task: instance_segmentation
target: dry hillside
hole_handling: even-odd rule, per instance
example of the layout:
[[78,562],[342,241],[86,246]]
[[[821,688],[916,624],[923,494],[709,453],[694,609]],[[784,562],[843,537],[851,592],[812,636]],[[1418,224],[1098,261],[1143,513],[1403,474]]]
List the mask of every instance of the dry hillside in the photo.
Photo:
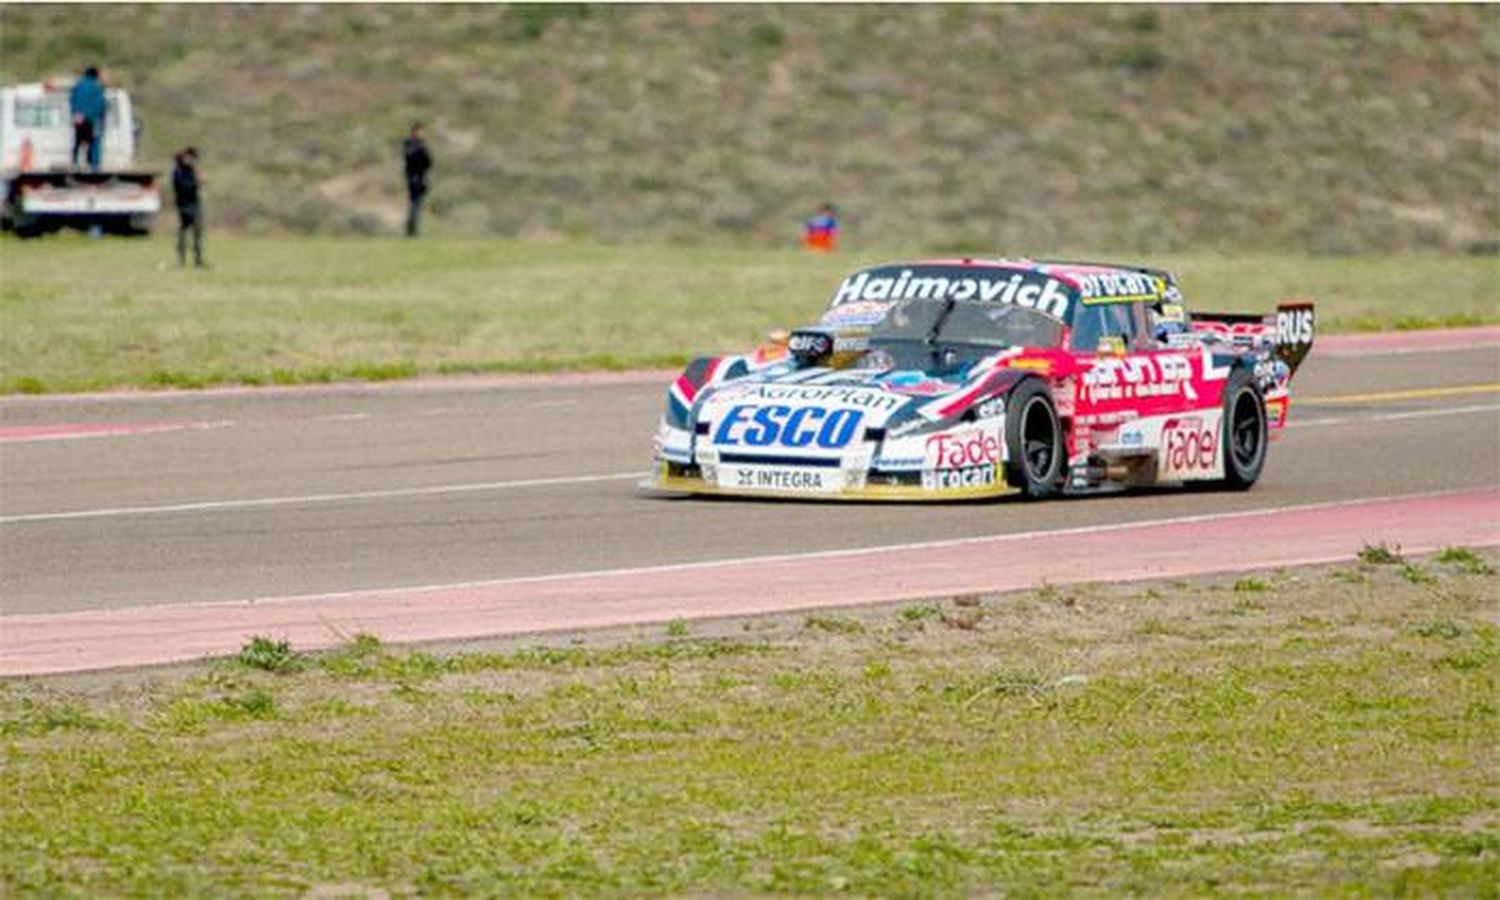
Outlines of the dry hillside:
[[0,73],[8,82],[70,71],[97,60],[139,95],[151,158],[164,166],[174,145],[200,145],[214,224],[249,231],[389,231],[402,215],[396,143],[413,117],[428,120],[438,164],[433,201],[436,226],[451,233],[572,236],[617,240],[792,241],[800,217],[825,197],[844,207],[849,239],[864,244],[950,248],[1272,249],[1323,252],[1484,248],[1496,244],[1500,195],[1500,6],[508,6],[6,6],[0,7]]

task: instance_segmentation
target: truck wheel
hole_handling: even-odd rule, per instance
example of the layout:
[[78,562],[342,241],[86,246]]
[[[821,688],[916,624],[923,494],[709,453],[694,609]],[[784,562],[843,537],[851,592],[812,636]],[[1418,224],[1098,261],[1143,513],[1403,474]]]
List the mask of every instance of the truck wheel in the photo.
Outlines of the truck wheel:
[[1268,439],[1268,431],[1264,398],[1249,372],[1237,368],[1231,375],[1225,389],[1221,440],[1224,451],[1225,478],[1219,484],[1233,490],[1247,490],[1258,480],[1265,462]]
[[1040,499],[1058,494],[1063,480],[1065,451],[1061,425],[1046,387],[1037,379],[1028,379],[1017,385],[1007,400],[1005,433],[1007,452],[1006,475],[1009,484],[1022,490],[1024,497]]

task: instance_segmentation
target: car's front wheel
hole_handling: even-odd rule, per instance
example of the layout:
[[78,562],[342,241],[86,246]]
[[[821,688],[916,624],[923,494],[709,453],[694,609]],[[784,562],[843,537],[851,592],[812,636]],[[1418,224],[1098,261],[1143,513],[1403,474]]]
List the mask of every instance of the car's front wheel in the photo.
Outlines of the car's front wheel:
[[1006,403],[1007,481],[1030,498],[1044,498],[1057,494],[1062,486],[1066,456],[1061,425],[1049,393],[1040,380],[1028,379],[1016,386]]

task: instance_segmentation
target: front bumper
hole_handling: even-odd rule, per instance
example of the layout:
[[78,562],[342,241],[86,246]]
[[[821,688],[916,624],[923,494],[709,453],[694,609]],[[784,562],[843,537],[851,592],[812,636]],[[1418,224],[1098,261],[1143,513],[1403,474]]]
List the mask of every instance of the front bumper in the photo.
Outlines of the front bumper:
[[640,484],[644,488],[677,493],[829,501],[939,502],[992,498],[1017,493],[1016,489],[1007,484],[998,466],[978,484],[943,484],[944,478],[936,473],[909,472],[891,473],[870,472],[857,479],[844,479],[838,484],[811,485],[794,477],[767,480],[773,482],[779,481],[780,486],[767,486],[738,483],[739,479],[705,478],[701,466],[657,460],[651,476]]

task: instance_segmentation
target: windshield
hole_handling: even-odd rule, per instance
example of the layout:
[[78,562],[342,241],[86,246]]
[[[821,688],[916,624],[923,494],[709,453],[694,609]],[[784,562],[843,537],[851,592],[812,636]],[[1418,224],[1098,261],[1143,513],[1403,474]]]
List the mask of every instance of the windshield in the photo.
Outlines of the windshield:
[[1062,323],[1036,310],[990,303],[955,301],[951,303],[933,300],[903,300],[887,304],[879,319],[869,323],[870,365],[878,366],[929,368],[973,362],[1000,349],[1014,346],[1055,347],[1061,342]]

